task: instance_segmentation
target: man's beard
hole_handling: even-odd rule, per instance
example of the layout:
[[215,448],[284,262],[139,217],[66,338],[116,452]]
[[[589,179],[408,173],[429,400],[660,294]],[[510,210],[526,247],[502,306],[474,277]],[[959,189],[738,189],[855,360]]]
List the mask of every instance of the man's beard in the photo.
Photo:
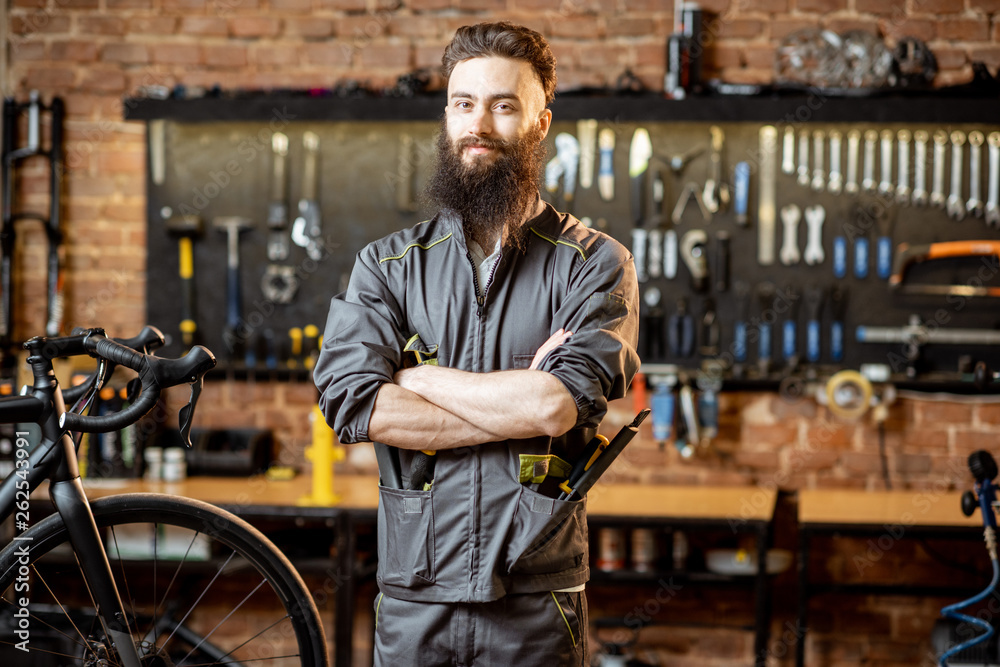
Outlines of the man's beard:
[[[522,223],[527,210],[536,200],[546,154],[541,128],[536,127],[518,139],[511,141],[489,137],[464,137],[453,144],[448,135],[446,126],[443,122],[437,144],[438,152],[436,165],[424,195],[432,203],[455,212],[462,218],[464,231],[478,243],[492,243],[499,237],[503,244],[512,246],[523,251],[526,245],[526,231]],[[467,166],[462,160],[462,154],[468,146],[482,146],[492,149],[496,155],[492,162],[480,161],[474,156],[473,164]],[[492,253],[492,247],[482,247],[485,252]]]

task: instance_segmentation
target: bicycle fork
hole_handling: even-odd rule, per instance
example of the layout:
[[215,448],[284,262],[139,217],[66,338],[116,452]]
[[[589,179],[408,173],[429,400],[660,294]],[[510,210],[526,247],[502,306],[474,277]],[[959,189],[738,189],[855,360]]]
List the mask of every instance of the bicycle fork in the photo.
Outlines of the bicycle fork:
[[108,636],[113,643],[123,667],[141,667],[138,653],[128,626],[128,620],[112,573],[110,564],[96,522],[90,510],[80,478],[76,477],[55,482],[50,486],[50,497],[57,511],[62,518],[85,579],[86,584],[94,600]]

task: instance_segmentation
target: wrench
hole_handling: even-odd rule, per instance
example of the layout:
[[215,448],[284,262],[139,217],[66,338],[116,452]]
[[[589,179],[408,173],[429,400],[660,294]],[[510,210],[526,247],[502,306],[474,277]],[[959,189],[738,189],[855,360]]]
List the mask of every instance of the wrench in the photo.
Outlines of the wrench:
[[813,170],[813,175],[811,183],[812,189],[818,192],[824,190],[826,181],[824,159],[824,155],[825,133],[821,130],[815,130],[813,133],[813,151],[814,155]]
[[862,189],[866,192],[875,192],[876,188],[876,182],[874,178],[874,167],[876,142],[878,139],[878,132],[874,130],[867,130],[864,135],[865,142],[864,151],[863,173],[861,185]]
[[796,173],[794,154],[795,142],[795,133],[792,125],[787,125],[784,131],[783,140],[783,149],[782,172],[789,175]]
[[827,187],[828,191],[834,194],[839,194],[843,187],[843,178],[841,170],[841,133],[835,130],[829,131],[830,149],[830,169],[828,186]]
[[763,266],[774,264],[776,179],[777,163],[777,130],[772,126],[763,126],[759,131],[760,159],[758,185],[759,189],[758,204],[758,263]]
[[970,170],[969,183],[970,197],[966,204],[968,212],[977,217],[983,217],[984,209],[980,188],[981,182],[981,147],[985,141],[985,135],[980,131],[976,130],[969,133],[968,137],[970,160]]
[[907,205],[910,201],[911,190],[909,186],[909,144],[912,136],[910,130],[902,129],[897,133],[898,149],[898,184],[896,188],[896,202]]
[[894,134],[891,130],[883,130],[881,133],[881,149],[880,153],[881,161],[881,179],[878,188],[879,195],[887,196],[894,192],[894,187],[892,183],[892,145]]
[[948,134],[943,130],[938,130],[933,134],[934,148],[934,156],[932,190],[930,196],[930,204],[939,208],[945,208],[944,181],[944,176],[946,153],[946,146],[948,142]]
[[716,213],[728,206],[730,195],[728,184],[722,182],[722,153],[725,137],[723,130],[717,126],[710,126],[711,148],[709,176],[706,180],[703,191],[703,198],[706,208],[712,213]]
[[1000,227],[1000,132],[991,132],[988,137],[989,164],[988,185],[988,198],[985,209],[986,224],[996,227]]
[[844,191],[849,194],[854,194],[858,192],[858,179],[859,150],[861,134],[859,130],[853,129],[848,132],[848,156],[846,180],[844,187]]
[[799,134],[797,181],[800,186],[809,186],[810,182],[809,171],[809,132],[803,129]]
[[964,132],[956,130],[951,133],[952,155],[951,190],[947,203],[947,212],[949,217],[957,221],[964,219],[966,212],[962,196],[963,154],[963,146],[967,140]]
[[926,189],[926,155],[927,143],[929,136],[927,132],[923,130],[918,130],[913,134],[914,144],[914,159],[915,165],[914,188],[911,197],[911,203],[915,206],[923,206],[927,204],[928,198],[928,193]]
[[800,252],[797,245],[798,237],[798,227],[801,217],[801,211],[797,205],[793,204],[788,204],[781,209],[780,214],[784,229],[783,244],[779,254],[780,259],[783,264],[788,265],[797,264],[800,260]]
[[825,209],[820,205],[810,205],[803,211],[808,228],[807,242],[803,257],[806,264],[810,265],[814,265],[822,263],[825,257],[822,244],[822,230],[825,217]]

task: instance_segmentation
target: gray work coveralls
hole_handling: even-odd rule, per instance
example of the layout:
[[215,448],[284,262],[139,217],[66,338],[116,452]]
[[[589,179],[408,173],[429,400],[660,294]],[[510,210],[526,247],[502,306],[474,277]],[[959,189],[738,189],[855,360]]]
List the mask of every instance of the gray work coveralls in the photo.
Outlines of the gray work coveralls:
[[[477,373],[528,368],[538,348],[560,327],[574,334],[545,358],[540,368],[563,381],[578,406],[577,426],[558,438],[541,437],[439,451],[430,490],[379,489],[376,665],[581,665],[586,658],[586,603],[582,593],[557,592],[582,585],[590,578],[585,501],[566,502],[529,488],[532,483],[565,474],[606,413],[608,400],[623,397],[637,369],[638,292],[633,257],[619,242],[546,205],[540,215],[528,222],[526,251],[504,248],[485,286],[480,286],[459,218],[451,211],[367,245],[358,255],[347,291],[333,298],[314,378],[321,392],[320,407],[343,444],[365,442],[377,392],[402,367],[404,347],[417,335],[424,351],[444,366]],[[405,488],[413,453],[399,450]]]

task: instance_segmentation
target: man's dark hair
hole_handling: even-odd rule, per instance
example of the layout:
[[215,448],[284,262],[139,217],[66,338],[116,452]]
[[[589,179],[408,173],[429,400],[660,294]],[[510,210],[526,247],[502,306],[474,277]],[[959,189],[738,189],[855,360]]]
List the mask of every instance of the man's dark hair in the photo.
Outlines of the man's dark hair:
[[548,43],[541,34],[528,28],[504,22],[483,23],[459,28],[450,44],[445,49],[442,61],[444,75],[449,78],[456,64],[471,58],[495,56],[527,61],[538,75],[543,86],[547,106],[553,101],[556,87],[556,62]]

